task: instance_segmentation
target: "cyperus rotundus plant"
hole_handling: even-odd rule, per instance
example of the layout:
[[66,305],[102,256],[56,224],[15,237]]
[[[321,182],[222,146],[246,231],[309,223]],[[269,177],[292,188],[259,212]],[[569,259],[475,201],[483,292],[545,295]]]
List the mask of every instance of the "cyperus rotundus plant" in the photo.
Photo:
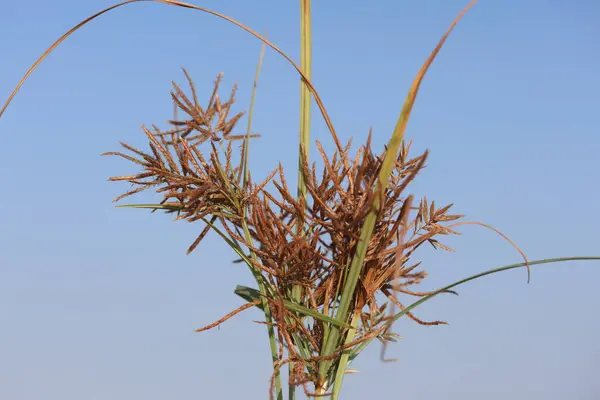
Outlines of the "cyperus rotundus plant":
[[[256,279],[257,288],[238,286],[234,292],[247,302],[217,321],[197,330],[203,331],[217,326],[238,313],[255,306],[264,312],[273,364],[270,393],[273,398],[284,399],[279,369],[289,365],[288,398],[294,399],[296,387],[301,385],[307,395],[339,397],[344,375],[349,372],[349,365],[375,338],[386,345],[398,336],[391,331],[394,322],[404,316],[424,325],[438,325],[444,321],[423,321],[412,313],[415,308],[438,294],[453,292],[454,287],[479,277],[519,267],[570,260],[596,260],[600,257],[576,257],[528,261],[523,253],[524,262],[494,269],[462,280],[435,291],[423,292],[415,288],[427,275],[413,255],[416,249],[427,243],[436,248],[450,250],[438,240],[442,236],[456,234],[455,228],[464,224],[474,223],[493,229],[518,249],[506,236],[488,225],[476,222],[461,221],[462,215],[451,214],[452,204],[440,206],[424,197],[418,200],[406,191],[409,184],[425,166],[429,153],[410,156],[410,142],[405,141],[405,131],[422,79],[457,22],[476,1],[471,1],[453,22],[419,71],[411,87],[388,145],[378,152],[371,147],[371,132],[365,143],[352,153],[350,140],[345,145],[336,132],[323,103],[311,81],[311,6],[309,0],[301,0],[301,62],[299,66],[268,40],[251,29],[219,13],[182,2],[163,0],[130,0],[108,8],[80,23],[49,48],[26,74],[0,111],[1,115],[28,76],[53,49],[76,30],[102,14],[130,3],[151,1],[207,12],[237,25],[263,41],[263,53],[266,44],[289,61],[301,76],[301,106],[297,188],[289,188],[282,165],[276,166],[268,176],[255,182],[248,167],[251,140],[260,138],[252,130],[253,92],[246,134],[239,134],[236,128],[243,113],[232,115],[231,107],[235,100],[235,86],[226,101],[220,96],[221,74],[217,78],[206,103],[201,104],[192,79],[184,69],[190,94],[175,83],[171,94],[177,112],[168,129],[143,127],[149,146],[144,151],[121,142],[124,151],[104,153],[124,158],[134,164],[138,171],[109,179],[129,183],[134,187],[115,200],[117,201],[150,188],[161,195],[160,203],[123,206],[159,210],[175,214],[177,218],[203,226],[187,251],[192,252],[211,231],[222,238]],[[335,150],[329,154],[315,141],[322,168],[310,160],[310,121],[313,96],[335,144]],[[399,300],[398,294],[420,298],[408,306]],[[261,66],[259,62],[254,87],[255,91]]]

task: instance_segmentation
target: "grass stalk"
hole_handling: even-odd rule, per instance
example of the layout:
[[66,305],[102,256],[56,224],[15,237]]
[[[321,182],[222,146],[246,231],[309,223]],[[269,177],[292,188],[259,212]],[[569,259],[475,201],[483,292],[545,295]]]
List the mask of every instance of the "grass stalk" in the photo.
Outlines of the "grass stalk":
[[[301,204],[305,204],[307,196],[306,180],[302,166],[305,158],[308,162],[310,141],[311,105],[311,94],[305,79],[301,77],[300,94],[300,124],[299,141],[298,164],[298,188],[297,193],[298,199]],[[300,0],[301,42],[301,56],[300,67],[306,78],[310,80],[312,76],[312,41],[311,4],[310,0]],[[302,295],[300,286],[294,286],[292,289],[292,299],[300,304]],[[304,221],[299,218],[296,228],[297,235],[305,235]],[[295,400],[295,390],[296,386],[290,383],[289,388],[289,400]],[[295,365],[292,361],[289,365],[290,375]]]
[[[301,204],[305,204],[307,196],[306,178],[304,174],[303,162],[305,157],[307,162],[309,157],[310,139],[311,107],[311,102],[312,98],[306,79],[310,80],[312,75],[312,50],[311,7],[310,0],[300,0],[301,10],[301,60],[300,67],[304,76],[301,76],[300,99],[300,127],[298,161],[298,188],[297,193],[298,199]],[[298,235],[304,235],[304,221],[300,218],[296,227]],[[293,299],[299,302],[301,295],[301,288],[297,286],[293,288]]]
[[[346,368],[348,364],[351,353],[351,349],[346,349],[348,350],[343,351],[339,361],[333,384],[332,391],[332,400],[338,400],[341,389],[343,383],[343,379],[345,375]],[[356,329],[350,329],[346,335],[344,345],[350,343],[355,339]],[[360,317],[360,311],[356,311],[351,322],[351,326],[355,327],[358,325]]]
[[[251,271],[257,283],[260,294],[261,304],[265,317],[273,368],[278,360],[278,354],[277,339],[275,332],[272,315],[268,301],[266,288],[261,272],[249,264]],[[254,107],[258,82],[266,48],[264,41],[262,44],[254,79],[248,115],[247,134],[243,144],[244,147],[242,163],[243,173],[243,182],[244,188],[248,184],[249,178],[249,170],[248,166],[249,156],[249,145],[251,132]],[[277,369],[274,378],[274,382],[276,397],[277,400],[283,400],[283,391],[281,381],[281,375]],[[253,244],[253,240],[250,234],[245,218],[243,218],[243,231],[246,241]],[[258,257],[252,249],[250,252],[253,261],[258,262]],[[245,216],[246,212],[244,207],[241,214]]]
[[[302,166],[304,152],[308,158],[309,154],[310,138],[311,110],[311,94],[304,78],[301,78],[300,125],[299,157],[298,198],[302,201],[306,201],[307,192],[305,179]],[[311,4],[310,0],[300,0],[301,8],[301,60],[300,67],[307,79],[312,79],[312,45]],[[301,220],[298,229],[301,233],[303,229]]]
[[243,186],[246,187],[248,183],[249,175],[248,161],[249,157],[249,145],[252,127],[253,115],[254,108],[258,83],[266,49],[266,44],[263,42],[261,45],[261,49],[253,83],[251,97],[248,114],[247,133],[246,137],[244,141],[244,146],[243,159],[241,160],[243,171]]
[[[362,269],[368,246],[372,236],[381,205],[381,200],[383,192],[388,185],[389,179],[392,172],[398,151],[404,139],[404,134],[422,81],[427,71],[455,26],[465,13],[475,4],[476,0],[472,0],[455,19],[432,52],[421,68],[412,84],[403,106],[392,136],[388,143],[385,157],[378,176],[372,208],[365,220],[355,254],[351,263],[349,272],[345,282],[336,316],[339,321],[347,321],[349,309],[354,297],[356,286]],[[322,351],[322,356],[330,356],[334,351],[343,342],[341,329],[337,326],[332,326]],[[320,362],[319,372],[322,379],[326,377],[332,364],[331,359]]]
[[[273,324],[273,320],[267,296],[267,293],[263,277],[259,270],[251,267],[250,269],[253,274],[259,288],[261,303],[267,324],[267,330],[269,338],[269,345],[272,357],[273,368],[275,367],[278,357],[277,340]],[[283,400],[283,393],[281,381],[281,377],[279,371],[275,371],[275,391],[277,400]],[[245,238],[249,243],[253,243],[247,224],[243,221],[243,229]],[[251,256],[254,262],[258,262],[259,261],[254,251],[251,251]]]

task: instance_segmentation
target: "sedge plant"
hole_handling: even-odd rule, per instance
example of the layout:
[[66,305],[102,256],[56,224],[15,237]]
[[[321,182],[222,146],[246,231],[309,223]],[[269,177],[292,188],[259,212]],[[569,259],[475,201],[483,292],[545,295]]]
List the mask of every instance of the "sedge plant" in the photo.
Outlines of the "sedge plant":
[[[231,114],[236,88],[223,98],[221,92],[222,78],[218,76],[206,102],[202,104],[191,77],[184,69],[188,92],[174,82],[171,94],[176,113],[168,128],[142,127],[149,144],[145,151],[121,142],[123,150],[103,154],[127,159],[138,170],[109,180],[132,184],[132,189],[119,196],[115,202],[149,189],[157,192],[161,198],[157,203],[120,206],[160,210],[202,227],[188,249],[190,254],[211,231],[226,242],[256,280],[256,288],[238,286],[234,291],[245,303],[198,332],[213,328],[246,309],[255,308],[263,311],[273,365],[270,389],[271,399],[284,400],[280,370],[288,367],[288,399],[295,399],[296,387],[302,387],[307,396],[339,398],[345,375],[351,372],[350,365],[375,338],[385,346],[397,339],[391,328],[399,318],[406,317],[425,325],[438,325],[446,322],[422,320],[412,313],[418,306],[440,294],[453,294],[456,286],[498,272],[541,264],[578,260],[600,260],[600,257],[569,257],[530,261],[509,238],[491,226],[477,222],[462,221],[463,216],[451,213],[452,204],[444,205],[406,193],[408,185],[416,178],[428,160],[428,151],[412,157],[405,132],[422,80],[455,26],[476,0],[472,0],[457,16],[416,75],[387,146],[379,152],[372,148],[370,132],[365,143],[352,153],[350,141],[343,142],[336,131],[323,102],[312,82],[311,0],[300,0],[301,54],[299,66],[268,39],[245,25],[217,12],[183,2],[167,0],[129,0],[110,7],[84,20],[57,40],[31,67],[0,110],[0,117],[30,74],[63,41],[86,24],[109,11],[134,3],[155,2],[204,12],[228,21],[261,40],[263,44],[255,77],[245,135],[234,133],[244,113]],[[267,46],[286,59],[300,76],[300,121],[298,155],[298,187],[288,187],[285,170],[280,164],[265,178],[255,182],[249,169],[250,142],[260,139],[251,126],[261,63]],[[414,288],[428,276],[414,256],[414,251],[425,243],[440,249],[451,250],[439,241],[440,237],[456,234],[455,228],[466,224],[477,224],[497,232],[520,252],[524,262],[493,269],[461,280],[434,291],[424,292]],[[310,159],[310,125],[313,100],[325,122],[335,145],[334,152],[327,153],[317,139],[315,145],[322,168]],[[410,304],[401,303],[399,294],[419,299]]]

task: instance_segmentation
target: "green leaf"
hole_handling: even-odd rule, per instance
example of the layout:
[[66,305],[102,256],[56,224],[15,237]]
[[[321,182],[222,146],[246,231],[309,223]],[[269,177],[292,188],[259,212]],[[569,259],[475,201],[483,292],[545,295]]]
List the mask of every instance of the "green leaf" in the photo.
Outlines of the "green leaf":
[[[320,313],[308,308],[288,300],[283,300],[284,305],[288,310],[297,312],[306,316],[308,316],[321,321],[333,324],[342,328],[350,328],[350,325],[338,321],[334,318]],[[240,285],[239,284],[233,292],[247,301],[250,302],[260,299],[261,296],[259,291],[255,289]],[[256,306],[262,310],[262,305]]]
[[[527,266],[527,263],[523,262],[524,263],[513,264],[493,269],[477,274],[471,276],[455,282],[442,288],[437,290],[429,295],[424,297],[408,306],[393,317],[394,322],[395,321],[423,303],[442,293],[462,284],[482,277],[500,272]],[[554,258],[532,261],[528,263],[531,266],[539,264],[555,263],[569,261],[581,261],[600,260],[600,257],[564,257],[562,258]]]
[[[437,290],[413,303],[398,313],[393,317],[393,321],[397,320],[420,305],[436,296],[462,284],[489,275],[497,273],[527,266],[527,264],[523,262],[524,263],[513,264],[493,269],[480,273],[471,276],[455,282]],[[600,257],[588,257],[584,256],[582,257],[568,257],[544,259],[529,262],[530,266],[541,264],[545,264],[572,261],[600,261]],[[373,339],[363,342],[354,349],[349,358],[350,361],[357,357],[360,352],[366,348]]]
[[[260,297],[260,293],[258,290],[244,286],[240,285],[238,285],[234,291],[234,293],[245,300],[250,303],[251,302],[258,300]],[[258,304],[256,307],[262,310],[264,310],[262,304]]]

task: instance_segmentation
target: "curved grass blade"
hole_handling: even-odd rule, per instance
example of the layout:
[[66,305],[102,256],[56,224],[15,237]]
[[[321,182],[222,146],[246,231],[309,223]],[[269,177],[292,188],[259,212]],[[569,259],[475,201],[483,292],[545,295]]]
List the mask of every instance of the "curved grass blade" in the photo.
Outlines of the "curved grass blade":
[[[524,261],[523,263],[513,264],[493,269],[480,273],[471,276],[455,282],[437,290],[429,295],[424,297],[408,306],[393,317],[393,320],[396,321],[407,313],[436,296],[446,291],[468,282],[489,275],[518,268],[526,267],[527,265]],[[600,261],[600,256],[584,256],[582,257],[567,257],[544,259],[528,262],[529,266],[544,264],[572,261]],[[365,349],[372,340],[373,339],[360,343],[350,357],[350,361],[356,358],[361,351]]]
[[526,264],[527,270],[527,283],[530,283],[531,279],[531,270],[528,261],[527,257],[518,245],[514,242],[506,235],[502,232],[496,228],[488,224],[476,221],[462,221],[448,226],[447,228],[451,229],[455,227],[466,225],[477,225],[491,230],[500,236],[504,239],[514,248],[518,251],[524,260]]
[[[440,289],[424,297],[408,306],[393,317],[394,322],[399,319],[399,318],[425,302],[442,293],[467,282],[489,275],[504,271],[506,271],[527,266],[526,262],[509,265],[493,269],[480,273],[471,276],[455,282]],[[528,262],[530,266],[534,265],[552,263],[571,261],[600,261],[600,257],[594,256],[590,256],[588,257],[568,257],[544,259]]]
[[110,11],[129,4],[145,2],[151,2],[164,4],[204,12],[225,20],[239,27],[260,40],[287,60],[301,77],[307,88],[313,95],[328,128],[340,152],[343,149],[337,137],[335,129],[321,99],[312,83],[297,64],[285,53],[266,38],[247,26],[225,15],[209,9],[180,1],[170,0],[128,0],[123,2],[110,6],[80,22],[64,34],[47,49],[34,63],[19,82],[0,110],[0,119],[24,83],[33,72],[48,55],[65,40],[75,32],[93,20]]
[[[230,238],[223,232],[206,218],[202,218],[202,221],[211,227],[240,257],[252,270],[253,265],[246,254],[242,250],[238,243],[233,239]],[[117,208],[131,208],[150,209],[157,210],[157,209],[172,210],[171,206],[163,204],[134,204],[132,205],[124,205],[114,206]],[[175,210],[179,210],[179,208],[175,208]]]
[[[532,261],[509,265],[489,270],[463,279],[441,288],[427,296],[426,296],[410,305],[394,316],[392,322],[396,321],[403,316],[415,308],[436,296],[458,286],[468,282],[488,275],[523,267],[528,267],[533,265],[563,262],[570,261],[600,261],[600,257],[565,257],[561,258],[555,258]],[[344,371],[355,358],[371,343],[374,338],[363,342],[354,349],[347,357],[343,357],[339,365],[333,390],[332,400],[337,400],[339,395],[344,375],[340,370]]]

